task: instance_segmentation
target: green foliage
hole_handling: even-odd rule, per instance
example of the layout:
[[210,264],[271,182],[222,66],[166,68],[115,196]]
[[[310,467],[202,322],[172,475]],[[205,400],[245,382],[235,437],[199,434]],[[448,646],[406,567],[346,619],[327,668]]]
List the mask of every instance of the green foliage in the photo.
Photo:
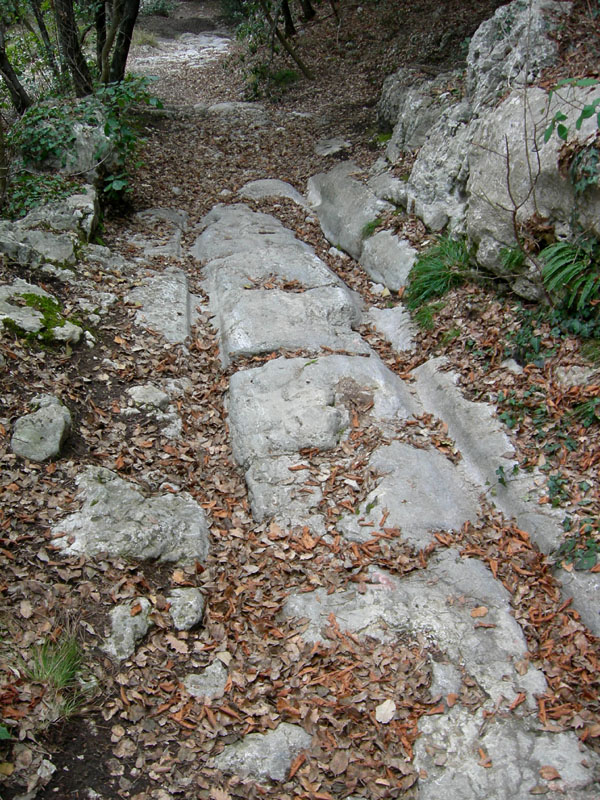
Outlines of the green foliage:
[[597,310],[600,299],[600,263],[598,259],[597,246],[595,242],[582,242],[578,244],[561,241],[547,247],[540,253],[540,258],[543,263],[542,276],[546,289],[560,298],[565,308],[579,314]]
[[19,152],[26,167],[39,167],[50,159],[57,159],[65,166],[68,151],[72,146],[76,138],[73,130],[74,114],[74,106],[70,103],[54,107],[46,103],[30,107],[11,129],[8,138],[8,145]]
[[[556,564],[563,562],[573,565],[574,569],[578,571],[589,570],[596,566],[600,549],[600,542],[597,537],[599,532],[597,520],[585,518],[581,520],[578,535],[572,535],[562,543],[553,556]],[[567,533],[572,530],[572,519],[567,516],[562,525]]]
[[75,637],[64,635],[56,641],[46,640],[42,646],[35,649],[31,665],[27,669],[28,676],[34,681],[48,685],[57,690],[74,687],[82,666],[82,650]]
[[143,0],[140,9],[140,14],[146,16],[159,16],[167,18],[172,14],[175,7],[173,0]]
[[503,248],[500,252],[500,259],[503,266],[506,271],[511,274],[518,273],[523,267],[525,260],[525,255],[524,251],[518,248]]
[[25,215],[34,208],[55,200],[70,196],[77,190],[78,185],[60,174],[52,175],[21,170],[16,172],[10,177],[7,189],[7,199],[3,211],[3,215],[10,219],[17,219]]
[[364,224],[361,234],[363,239],[366,239],[371,237],[382,223],[382,219],[378,217]]
[[580,421],[584,428],[588,428],[595,424],[600,424],[600,397],[594,397],[576,406],[569,414]]
[[422,330],[433,330],[435,326],[435,314],[444,307],[445,303],[441,302],[433,302],[420,306],[414,313],[414,319]]
[[437,243],[419,256],[409,275],[408,288],[404,296],[405,301],[410,309],[415,309],[434,298],[442,296],[452,288],[462,285],[467,279],[470,262],[470,254],[466,243],[462,240],[455,240],[448,237],[442,237]]
[[0,724],[0,740],[10,740],[12,737],[9,730],[3,725]]
[[[555,114],[550,123],[544,132],[544,142],[548,142],[555,131],[559,138],[566,142],[568,138],[569,128],[564,124],[568,119],[567,115],[563,112],[559,110]],[[584,78],[580,79],[566,79],[562,80],[549,92],[548,97],[549,102],[555,92],[564,87],[571,86],[582,88],[586,88],[599,85],[598,79],[594,78]],[[577,130],[580,130],[584,120],[597,115],[597,124],[600,129],[600,114],[597,110],[600,105],[600,97],[596,97],[592,102],[587,104],[581,109],[575,124]]]
[[592,145],[581,147],[573,158],[569,168],[569,173],[576,195],[582,195],[588,187],[597,187],[599,183],[600,173],[600,153],[596,147]]

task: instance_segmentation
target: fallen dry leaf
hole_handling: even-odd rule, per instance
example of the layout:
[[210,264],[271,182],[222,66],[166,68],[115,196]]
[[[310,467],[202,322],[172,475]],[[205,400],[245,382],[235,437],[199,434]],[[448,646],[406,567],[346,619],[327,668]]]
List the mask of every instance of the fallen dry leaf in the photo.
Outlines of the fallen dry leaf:
[[481,618],[486,616],[488,612],[488,608],[484,606],[480,606],[475,608],[471,612],[471,617],[476,618]]
[[542,778],[546,780],[555,780],[561,778],[560,773],[553,766],[547,765],[543,766],[539,769],[539,773]]
[[396,712],[396,705],[394,701],[390,699],[387,699],[376,707],[375,714],[376,720],[382,724],[387,724],[393,719]]

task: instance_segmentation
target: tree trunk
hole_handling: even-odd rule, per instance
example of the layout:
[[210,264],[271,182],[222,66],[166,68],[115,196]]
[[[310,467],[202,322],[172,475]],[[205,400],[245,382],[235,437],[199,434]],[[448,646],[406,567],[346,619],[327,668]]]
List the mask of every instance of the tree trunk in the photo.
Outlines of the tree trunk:
[[94,16],[96,33],[96,61],[98,72],[102,74],[102,54],[106,40],[107,35],[106,26],[106,4],[104,0],[99,0],[95,8],[95,12]]
[[36,20],[41,39],[43,43],[51,70],[56,80],[60,80],[60,72],[56,61],[54,49],[49,36],[41,8],[41,4],[40,0],[30,0],[30,5]]
[[54,7],[60,45],[64,59],[68,66],[76,95],[82,97],[92,93],[93,89],[91,76],[80,46],[77,27],[74,14],[73,0],[54,0]]
[[124,0],[123,11],[117,33],[116,40],[111,62],[109,78],[111,82],[119,82],[124,79],[127,60],[133,32],[138,15],[140,4],[140,0]]
[[20,116],[32,104],[32,100],[20,82],[7,56],[5,46],[5,28],[3,23],[0,23],[0,71],[11,97],[12,102],[16,111]]
[[316,13],[315,9],[312,5],[311,0],[300,0],[300,4],[302,8],[303,16],[304,21],[310,21],[315,17]]
[[285,36],[289,38],[296,35],[296,31],[291,13],[289,6],[288,0],[282,0],[281,5],[284,21],[284,30]]

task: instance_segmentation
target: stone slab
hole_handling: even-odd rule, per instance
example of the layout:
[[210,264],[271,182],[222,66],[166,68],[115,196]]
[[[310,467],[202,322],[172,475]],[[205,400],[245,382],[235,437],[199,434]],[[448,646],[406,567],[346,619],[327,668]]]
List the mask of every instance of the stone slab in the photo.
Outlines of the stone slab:
[[417,326],[413,323],[409,313],[403,306],[399,305],[392,308],[381,309],[374,307],[363,313],[363,323],[370,325],[389,342],[397,352],[415,350],[415,338],[417,331]]
[[162,237],[157,239],[155,235],[145,236],[139,233],[131,237],[131,243],[141,248],[147,258],[160,257],[168,257],[181,260],[183,254],[182,243],[182,237],[187,228],[187,222],[188,216],[186,212],[168,208],[150,208],[136,214],[135,218],[151,226],[165,224],[172,230],[168,237]]
[[[503,718],[496,716],[485,718],[481,709],[473,714],[466,709],[455,706],[443,715],[423,716],[419,721],[420,736],[415,744],[415,765],[420,772],[419,800],[438,800],[442,796],[448,800],[527,800],[536,795],[556,796],[573,800],[592,800],[598,796],[596,783],[598,759],[594,752],[584,749],[573,732],[549,733],[535,729],[533,720],[529,722],[510,716]],[[540,776],[541,767],[553,767],[561,777],[550,782]]]
[[352,328],[357,327],[360,321],[360,311],[356,300],[351,292],[341,287],[323,287],[302,292],[287,292],[277,289],[231,291],[221,298],[214,322],[220,334],[220,349],[222,360],[225,365],[237,357],[253,355],[287,349],[318,350],[325,347],[335,350],[344,350],[354,354],[370,354],[370,348]]
[[[542,550],[549,553],[562,540],[563,532],[560,522],[562,516],[537,504],[539,492],[534,483],[532,475],[521,473],[513,474],[513,469],[517,464],[514,458],[514,448],[505,432],[503,424],[495,417],[495,408],[489,404],[473,402],[465,399],[456,383],[457,377],[451,373],[441,371],[446,361],[442,358],[430,360],[414,371],[417,392],[426,410],[444,421],[448,426],[448,433],[459,448],[466,473],[470,480],[487,491],[488,498],[510,519],[515,518],[520,528],[528,532]],[[504,486],[499,483],[497,472],[500,465],[509,478]]]
[[336,446],[351,421],[345,404],[345,392],[366,391],[373,399],[372,417],[377,420],[396,420],[408,417],[416,410],[416,405],[404,383],[375,357],[331,356],[320,358],[275,359],[260,367],[237,373],[231,377],[229,396],[229,422],[234,459],[247,469],[255,458],[296,453],[303,448],[312,447],[327,450]]
[[266,198],[283,198],[290,199],[298,205],[304,208],[308,208],[308,204],[302,194],[290,184],[277,179],[260,179],[246,183],[238,192],[239,196],[243,198],[258,200]]
[[[453,551],[444,551],[430,561],[427,569],[400,580],[381,570],[371,569],[369,576],[371,583],[365,585],[364,591],[349,590],[328,594],[326,590],[290,595],[282,611],[287,617],[307,618],[307,627],[302,636],[310,642],[324,638],[320,632],[333,612],[341,629],[386,641],[402,634],[424,634],[435,648],[439,648],[454,666],[463,666],[488,695],[487,706],[510,703],[522,691],[526,694],[528,707],[536,707],[535,696],[546,691],[546,683],[542,673],[523,660],[527,651],[527,644],[521,629],[511,614],[509,594],[482,562],[468,558],[461,558]],[[493,627],[481,627],[482,618],[472,618],[471,613],[476,606],[488,608],[483,621]],[[527,670],[522,676],[516,668],[518,661]]]
[[253,518],[258,522],[274,518],[281,524],[291,528],[306,525],[320,534],[324,533],[324,523],[322,517],[316,512],[323,495],[319,487],[305,485],[305,480],[310,474],[304,471],[291,471],[290,468],[298,464],[298,457],[282,456],[270,458],[260,458],[253,461],[245,476]]
[[183,343],[189,334],[191,322],[191,312],[187,278],[184,272],[177,268],[169,268],[162,272],[156,272],[145,278],[142,284],[130,291],[127,297],[128,302],[141,306],[136,315],[136,323],[143,327],[158,331],[169,343]]
[[406,240],[402,240],[390,231],[381,231],[365,240],[360,257],[360,264],[374,281],[382,283],[391,291],[396,292],[406,286],[409,273],[415,263],[418,254],[415,248]]
[[363,248],[365,226],[373,222],[381,213],[395,209],[392,205],[379,199],[368,187],[352,176],[360,171],[353,162],[343,162],[326,173],[321,173],[311,178],[308,183],[307,200],[318,216],[324,234],[332,245],[347,252],[355,259],[359,259]]
[[253,777],[259,780],[269,778],[274,781],[281,782],[287,778],[292,762],[300,752],[310,746],[313,737],[299,726],[283,722],[275,729],[265,734],[254,733],[246,736],[238,742],[227,746],[213,761],[213,765],[224,772],[231,773],[244,777]]
[[479,506],[477,495],[461,470],[436,450],[419,449],[395,440],[388,446],[378,448],[371,456],[368,467],[371,472],[381,476],[375,489],[369,493],[358,514],[346,514],[336,527],[348,538],[355,541],[366,541],[379,529],[378,522],[387,510],[386,528],[399,527],[402,539],[416,548],[424,547],[432,541],[434,531],[459,530],[467,520],[474,521],[478,515]]
[[[148,600],[144,598],[135,598],[134,600],[116,607],[110,612],[111,633],[103,648],[114,660],[121,661],[131,656],[135,651],[137,643],[144,637],[150,628],[154,624],[150,618],[152,607]],[[132,614],[132,609],[139,604],[141,610],[136,614]]]
[[204,561],[209,551],[209,534],[208,523],[203,510],[187,493],[167,494],[146,498],[139,486],[121,478],[115,473],[101,467],[87,467],[77,478],[78,496],[83,502],[81,510],[65,518],[53,528],[53,535],[64,534],[55,541],[69,553],[85,553],[91,555],[105,552],[115,556],[183,562]]

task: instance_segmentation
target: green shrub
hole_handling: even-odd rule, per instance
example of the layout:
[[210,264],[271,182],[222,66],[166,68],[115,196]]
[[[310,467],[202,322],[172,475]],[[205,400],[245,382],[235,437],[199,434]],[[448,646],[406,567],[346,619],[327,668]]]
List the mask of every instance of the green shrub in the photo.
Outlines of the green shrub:
[[2,211],[3,215],[10,219],[17,219],[25,215],[34,208],[52,201],[61,199],[70,196],[77,190],[78,184],[61,175],[51,175],[29,172],[22,170],[14,173],[9,179],[6,196],[6,201]]
[[470,253],[465,241],[444,237],[425,252],[420,255],[409,274],[408,287],[404,297],[409,309],[416,309],[434,298],[442,296],[452,288],[462,285],[468,277],[470,264]]
[[600,261],[598,260],[597,243],[583,242],[578,244],[564,241],[560,241],[545,248],[540,255],[542,263],[542,278],[547,291],[558,297],[566,309],[582,314],[597,313],[600,302]]
[[173,0],[143,0],[140,7],[140,14],[144,16],[156,16],[169,17],[173,12],[175,5]]

